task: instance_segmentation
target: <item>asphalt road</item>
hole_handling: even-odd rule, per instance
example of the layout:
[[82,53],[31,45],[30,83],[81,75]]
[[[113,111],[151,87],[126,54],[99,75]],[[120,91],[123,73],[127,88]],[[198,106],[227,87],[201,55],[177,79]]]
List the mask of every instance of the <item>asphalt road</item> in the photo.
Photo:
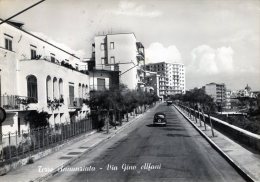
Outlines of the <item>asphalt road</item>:
[[[245,181],[200,135],[172,106],[166,106],[166,104],[161,104],[156,108],[147,113],[141,118],[129,127],[109,140],[103,143],[84,156],[76,163],[68,167],[73,170],[77,170],[81,167],[85,166],[86,171],[76,172],[61,172],[48,181],[84,181],[88,182],[97,181],[103,182],[122,181],[148,181],[164,181],[175,182],[188,181],[209,182],[214,181],[218,182],[225,181],[236,181],[234,182]],[[154,112],[163,111],[167,114],[168,125],[165,127],[159,126],[155,128],[152,124]]]

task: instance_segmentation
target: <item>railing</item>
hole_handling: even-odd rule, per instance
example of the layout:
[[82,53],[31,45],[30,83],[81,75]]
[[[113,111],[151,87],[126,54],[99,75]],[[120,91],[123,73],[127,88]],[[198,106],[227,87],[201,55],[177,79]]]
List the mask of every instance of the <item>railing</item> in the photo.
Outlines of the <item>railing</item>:
[[10,162],[29,156],[34,153],[38,153],[39,152],[63,143],[67,140],[83,133],[85,133],[93,129],[92,124],[92,120],[86,118],[80,121],[72,123],[65,123],[53,125],[49,127],[46,127],[28,130],[17,131],[13,133],[10,133],[6,135],[0,135],[0,142],[1,146],[0,153],[0,166],[2,166],[10,161]]
[[79,108],[83,106],[83,98],[74,98],[70,97],[69,99],[68,97],[68,107],[75,108]]
[[32,103],[36,103],[38,102],[36,98],[22,96],[12,95],[3,95],[5,96],[1,96],[1,107],[2,107],[6,110],[25,110],[29,108],[29,106],[28,105]]
[[145,59],[144,54],[140,51],[138,51],[137,56],[138,60],[141,61],[139,60],[144,60]]
[[100,70],[115,71],[119,71],[119,66],[115,64],[116,65],[107,65],[101,64],[103,65],[96,65],[94,68],[94,70]]
[[[205,122],[207,124],[211,124],[211,128],[212,127],[228,137],[236,141],[244,146],[249,149],[253,150],[257,152],[260,152],[260,135],[256,134],[253,133],[238,127],[230,124],[224,121],[219,119],[203,113],[196,110],[183,105],[177,105],[180,107],[185,110],[188,114],[192,116],[192,117],[199,118],[198,120],[204,122],[205,130],[206,128]],[[195,121],[197,122],[197,118]]]

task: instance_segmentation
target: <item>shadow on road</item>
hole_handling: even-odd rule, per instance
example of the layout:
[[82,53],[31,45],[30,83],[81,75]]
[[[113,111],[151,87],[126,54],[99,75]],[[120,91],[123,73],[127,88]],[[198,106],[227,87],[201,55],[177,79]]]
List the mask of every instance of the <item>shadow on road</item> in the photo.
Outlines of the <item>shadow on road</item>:
[[179,128],[163,128],[163,130],[170,131],[185,131],[185,129]]
[[166,127],[164,125],[160,125],[149,124],[145,126],[149,127]]
[[172,137],[190,137],[192,136],[180,134],[168,134],[165,136]]

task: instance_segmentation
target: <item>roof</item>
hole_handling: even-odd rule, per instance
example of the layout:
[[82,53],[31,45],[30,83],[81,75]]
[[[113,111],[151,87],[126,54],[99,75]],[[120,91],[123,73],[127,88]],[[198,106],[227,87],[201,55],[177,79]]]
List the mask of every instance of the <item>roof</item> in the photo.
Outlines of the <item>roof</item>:
[[152,65],[163,64],[167,64],[178,65],[185,65],[181,63],[170,63],[163,61],[163,62],[149,63],[145,65],[149,65],[147,66]]
[[[66,53],[74,57],[74,58],[81,59],[78,57],[74,55],[76,54],[73,54],[55,45],[35,35],[23,29],[20,28],[25,24],[14,21],[7,21],[9,22],[4,22],[7,24],[27,34],[33,37],[46,43]],[[4,20],[0,18],[0,21],[4,21]],[[21,26],[17,26],[20,25],[21,25]]]

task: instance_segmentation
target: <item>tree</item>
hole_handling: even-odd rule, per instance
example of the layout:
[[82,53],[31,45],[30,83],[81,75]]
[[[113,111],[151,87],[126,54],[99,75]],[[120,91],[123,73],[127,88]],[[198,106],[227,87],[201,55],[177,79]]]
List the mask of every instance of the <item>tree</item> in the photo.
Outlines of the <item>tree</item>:
[[29,123],[31,129],[35,129],[36,128],[49,126],[48,117],[49,119],[49,114],[46,112],[30,111],[24,118],[25,122]]

